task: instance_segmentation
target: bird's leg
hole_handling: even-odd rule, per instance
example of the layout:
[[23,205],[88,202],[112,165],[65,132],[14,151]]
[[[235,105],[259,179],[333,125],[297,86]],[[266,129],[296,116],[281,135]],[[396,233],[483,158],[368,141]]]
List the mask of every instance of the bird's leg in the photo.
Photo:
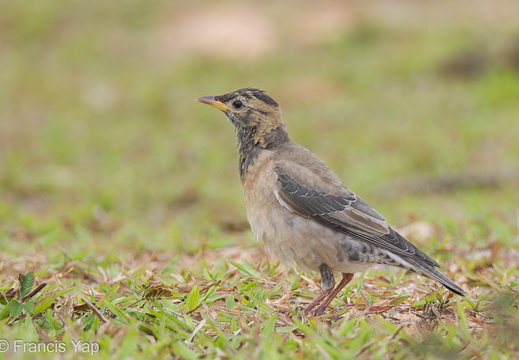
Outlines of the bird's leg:
[[318,316],[323,314],[327,307],[331,302],[337,295],[353,278],[353,274],[349,273],[344,273],[343,272],[341,281],[337,284],[333,290],[329,292],[321,305],[314,311],[314,316]]
[[324,263],[319,266],[319,268],[321,275],[321,286],[322,290],[320,294],[305,308],[303,312],[307,314],[321,302],[325,298],[333,292],[335,283],[335,280],[333,272],[329,266]]

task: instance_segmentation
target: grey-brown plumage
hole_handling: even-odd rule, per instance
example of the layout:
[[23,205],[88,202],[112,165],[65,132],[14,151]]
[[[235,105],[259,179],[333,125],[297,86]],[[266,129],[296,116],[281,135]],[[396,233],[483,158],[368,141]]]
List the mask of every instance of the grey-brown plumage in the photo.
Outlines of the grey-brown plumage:
[[[291,141],[284,125],[278,104],[261,90],[252,88],[244,88],[227,94],[211,97],[203,97],[196,100],[222,110],[235,127],[238,141],[240,175],[245,197],[247,217],[256,238],[263,240],[269,252],[281,259],[287,266],[295,262],[305,271],[319,270],[321,274],[322,293],[304,311],[309,312],[319,305],[313,313],[321,314],[337,294],[353,277],[353,273],[361,271],[375,264],[385,264],[404,268],[437,281],[456,294],[463,295],[465,291],[437,270],[438,264],[390,227],[379,213],[344,185],[340,179],[317,157],[307,149]],[[334,271],[344,274],[341,282],[335,287]]]

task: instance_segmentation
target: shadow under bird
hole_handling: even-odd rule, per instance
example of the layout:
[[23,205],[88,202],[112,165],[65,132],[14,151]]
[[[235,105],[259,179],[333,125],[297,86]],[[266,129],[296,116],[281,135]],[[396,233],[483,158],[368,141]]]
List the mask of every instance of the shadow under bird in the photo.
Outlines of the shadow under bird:
[[[322,292],[305,308],[304,312],[320,316],[339,292],[353,277],[353,273],[363,271],[374,264],[383,264],[404,268],[437,281],[456,294],[465,295],[464,290],[437,270],[439,264],[394,230],[378,212],[348,188],[320,159],[307,149],[290,140],[277,103],[263,91],[255,88],[244,88],[222,95],[201,97],[196,100],[222,110],[235,128],[238,142],[240,176],[244,191],[247,217],[256,239],[263,241],[268,251],[287,265],[295,263],[306,271],[320,270]],[[334,272],[342,273],[342,280],[335,286]]]

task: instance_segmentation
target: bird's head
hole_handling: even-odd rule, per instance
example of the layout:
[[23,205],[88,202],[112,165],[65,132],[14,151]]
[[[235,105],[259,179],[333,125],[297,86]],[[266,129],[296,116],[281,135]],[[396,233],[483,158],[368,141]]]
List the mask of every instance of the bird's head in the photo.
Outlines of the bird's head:
[[254,88],[245,88],[221,95],[200,97],[196,100],[222,110],[241,136],[249,136],[254,143],[263,147],[267,147],[270,143],[279,140],[280,135],[286,136],[285,126],[281,117],[281,111],[278,104],[262,90]]

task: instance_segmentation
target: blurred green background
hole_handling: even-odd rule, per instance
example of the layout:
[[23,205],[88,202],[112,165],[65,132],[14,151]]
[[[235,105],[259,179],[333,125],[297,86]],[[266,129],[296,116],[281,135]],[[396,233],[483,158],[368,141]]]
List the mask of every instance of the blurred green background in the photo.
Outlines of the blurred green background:
[[457,242],[485,242],[485,238],[471,238],[471,227],[483,230],[498,223],[516,224],[518,216],[519,154],[519,3],[512,1],[411,2],[297,1],[273,2],[245,1],[127,1],[123,2],[42,0],[37,2],[3,1],[0,22],[0,236],[5,252],[19,255],[41,247],[67,249],[94,247],[117,251],[136,248],[172,251],[190,251],[244,241],[252,242],[247,226],[239,181],[233,129],[222,113],[193,101],[199,96],[220,94],[247,86],[261,87],[281,105],[291,137],[317,154],[354,190],[398,227],[419,220],[450,227]]

